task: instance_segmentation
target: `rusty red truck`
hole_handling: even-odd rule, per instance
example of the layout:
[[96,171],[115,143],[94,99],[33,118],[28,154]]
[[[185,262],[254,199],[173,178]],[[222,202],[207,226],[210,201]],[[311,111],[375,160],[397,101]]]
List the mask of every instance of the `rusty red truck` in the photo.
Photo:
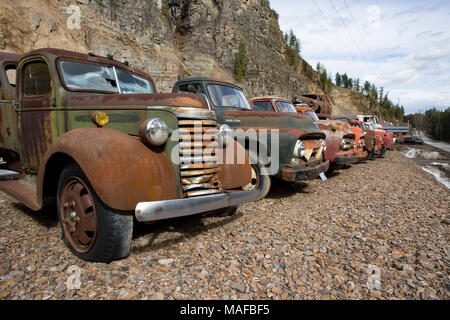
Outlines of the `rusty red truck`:
[[322,94],[317,94],[311,93],[309,94],[305,94],[294,97],[294,101],[295,101],[297,105],[300,105],[304,107],[308,107],[310,108],[315,112],[321,114],[331,114],[331,104],[327,96]]
[[296,111],[310,116],[317,122],[318,126],[327,136],[327,143],[326,158],[332,163],[336,165],[349,165],[358,163],[361,158],[366,158],[367,154],[362,147],[356,143],[356,137],[349,126],[341,121],[333,121],[330,114],[316,114],[311,108],[302,106],[297,103],[295,105]]
[[363,131],[363,133],[365,136],[365,147],[368,153],[368,159],[375,157],[382,157],[387,149],[384,142],[383,138],[383,134],[377,130],[373,123],[368,123],[357,120],[348,120],[348,123],[354,128],[358,128]]
[[365,126],[370,128],[370,130],[376,131],[378,136],[380,136],[383,140],[383,147],[386,151],[392,148],[394,143],[394,134],[385,130],[384,129],[378,116],[374,115],[349,115],[345,116],[339,116],[335,118],[347,121],[359,121],[366,124]]
[[[238,204],[259,200],[262,196],[261,190],[243,191],[251,182],[252,167],[243,147],[233,140],[221,139],[221,130],[214,112],[203,97],[190,94],[157,94],[152,78],[142,71],[106,57],[54,49],[40,49],[21,56],[0,53],[0,84],[1,88],[0,115],[0,157],[5,160],[4,168],[10,171],[0,171],[0,189],[33,210],[40,210],[48,200],[56,199],[57,214],[61,223],[64,241],[74,254],[83,260],[107,262],[127,257],[130,251],[134,219],[140,222],[149,222],[219,210],[231,215]],[[216,153],[229,151],[245,153],[245,161],[241,164],[218,163]],[[11,72],[16,73],[15,79],[11,80]]]

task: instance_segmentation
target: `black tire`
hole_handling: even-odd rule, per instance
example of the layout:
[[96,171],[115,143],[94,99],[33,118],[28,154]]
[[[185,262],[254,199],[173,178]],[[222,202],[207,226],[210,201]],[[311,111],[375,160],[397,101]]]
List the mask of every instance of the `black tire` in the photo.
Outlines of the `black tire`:
[[236,214],[239,207],[240,206],[232,206],[230,207],[225,208],[217,210],[216,210],[210,213],[207,213],[206,216],[211,217],[231,217],[235,215]]
[[[57,194],[57,211],[62,230],[64,242],[77,257],[85,261],[94,262],[101,262],[108,263],[128,257],[130,253],[133,230],[133,216],[112,212],[112,210],[106,207],[99,198],[81,169],[77,164],[71,163],[63,170],[59,180]],[[72,239],[71,235],[67,235],[65,229],[66,224],[63,223],[61,216],[61,209],[65,210],[61,205],[61,194],[66,187],[74,178],[84,183],[87,189],[84,192],[88,191],[93,200],[93,210],[96,210],[96,235],[91,248],[85,252],[81,252],[72,245],[68,238]],[[77,214],[79,209],[74,209]]]
[[253,170],[255,170],[257,175],[256,184],[252,182],[253,186],[250,190],[254,190],[257,189],[261,191],[261,196],[260,200],[264,199],[270,191],[272,182],[272,177],[269,175],[268,168],[263,165],[261,161],[255,153],[248,151],[248,155],[251,161]]

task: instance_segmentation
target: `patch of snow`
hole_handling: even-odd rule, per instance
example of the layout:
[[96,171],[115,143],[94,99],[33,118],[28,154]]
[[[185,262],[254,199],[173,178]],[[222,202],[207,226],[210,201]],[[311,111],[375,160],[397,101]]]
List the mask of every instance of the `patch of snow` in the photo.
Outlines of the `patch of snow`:
[[446,163],[445,163],[434,162],[429,165],[436,166],[440,166],[445,168],[450,169],[450,164]]
[[434,176],[436,179],[437,180],[444,185],[449,189],[450,189],[450,182],[446,177],[444,173],[440,170],[434,167],[430,166],[425,166],[427,167],[422,167],[423,170],[428,173]]
[[442,159],[442,156],[438,153],[440,152],[430,152],[418,149],[412,148],[407,148],[409,149],[405,152],[402,153],[408,158],[411,159],[417,159],[422,158],[428,160],[437,160]]

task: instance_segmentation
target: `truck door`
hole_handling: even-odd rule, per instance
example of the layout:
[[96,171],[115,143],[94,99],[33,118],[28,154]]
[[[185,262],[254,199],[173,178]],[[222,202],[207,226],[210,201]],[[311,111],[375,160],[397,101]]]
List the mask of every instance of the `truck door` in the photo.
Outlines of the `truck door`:
[[25,167],[33,171],[37,171],[44,155],[53,141],[54,122],[52,118],[54,115],[51,104],[52,94],[52,83],[49,68],[46,62],[41,59],[32,59],[25,63],[19,67],[19,88],[18,127],[18,131],[17,135],[20,143],[20,150],[22,162]]
[[1,124],[0,135],[0,148],[10,150],[16,150],[16,125],[17,119],[14,107],[17,101],[16,90],[16,63],[6,63],[1,66],[0,73],[0,120]]

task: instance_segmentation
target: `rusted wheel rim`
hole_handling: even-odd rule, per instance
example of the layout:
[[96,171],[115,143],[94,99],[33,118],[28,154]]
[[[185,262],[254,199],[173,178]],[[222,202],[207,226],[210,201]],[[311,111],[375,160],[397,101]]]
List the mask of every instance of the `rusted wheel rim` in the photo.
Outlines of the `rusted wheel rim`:
[[66,184],[61,195],[60,209],[63,227],[66,238],[74,249],[80,253],[85,253],[91,249],[95,242],[97,231],[97,214],[93,198],[85,183],[78,178],[72,177]]
[[257,168],[253,165],[252,166],[252,174],[251,183],[243,187],[243,191],[253,191],[259,184],[259,176]]

